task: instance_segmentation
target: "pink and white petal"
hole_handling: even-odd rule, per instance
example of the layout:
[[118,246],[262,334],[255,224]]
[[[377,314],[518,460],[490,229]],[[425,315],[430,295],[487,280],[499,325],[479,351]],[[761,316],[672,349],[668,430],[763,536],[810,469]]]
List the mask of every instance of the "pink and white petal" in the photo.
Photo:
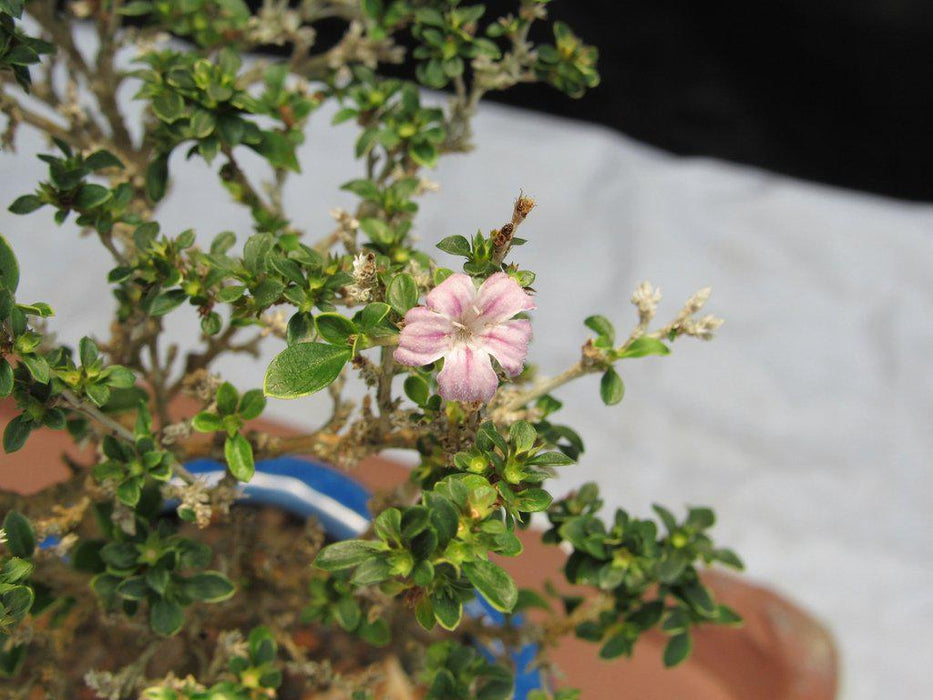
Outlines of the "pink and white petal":
[[438,375],[439,394],[446,400],[469,402],[477,401],[488,402],[494,394],[498,385],[498,379],[492,367],[489,355],[481,349],[461,344],[455,346],[451,352],[446,355],[443,369]]
[[460,319],[466,311],[472,307],[476,293],[476,288],[470,276],[463,273],[454,273],[431,291],[426,298],[426,306],[433,311],[444,315],[451,319]]
[[481,320],[488,324],[495,323],[509,319],[518,313],[532,310],[536,308],[533,300],[514,279],[505,273],[497,272],[488,278],[481,286],[477,294],[475,304]]
[[493,356],[510,376],[515,376],[522,371],[523,364],[528,352],[528,348],[532,335],[532,323],[526,319],[517,319],[500,323],[489,328],[478,337],[483,349]]
[[394,353],[394,357],[397,362],[409,366],[421,366],[433,363],[445,354],[450,348],[451,337],[454,329],[449,319],[424,307],[414,307],[405,314],[405,325],[400,332],[399,344]]

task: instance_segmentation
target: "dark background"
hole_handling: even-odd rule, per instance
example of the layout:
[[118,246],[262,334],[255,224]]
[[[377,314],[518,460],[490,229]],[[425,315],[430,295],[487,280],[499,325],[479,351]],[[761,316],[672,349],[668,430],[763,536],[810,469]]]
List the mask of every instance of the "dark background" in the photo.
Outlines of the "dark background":
[[[715,156],[821,182],[914,200],[933,200],[933,1],[919,0],[558,0],[550,5],[551,19],[563,19],[586,41],[599,47],[602,84],[580,100],[571,100],[546,86],[522,86],[487,98],[607,125],[635,138],[678,154]],[[488,0],[487,19],[515,10],[515,0]]]

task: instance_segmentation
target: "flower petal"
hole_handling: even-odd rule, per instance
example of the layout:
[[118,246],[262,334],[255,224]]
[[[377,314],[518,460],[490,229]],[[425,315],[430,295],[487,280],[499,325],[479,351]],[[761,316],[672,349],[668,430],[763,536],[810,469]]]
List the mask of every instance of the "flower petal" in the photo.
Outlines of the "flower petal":
[[537,308],[532,299],[515,280],[505,273],[497,272],[488,278],[479,289],[476,298],[475,304],[482,321],[488,324],[495,323],[509,319],[520,312],[532,310]]
[[424,307],[415,307],[406,312],[405,325],[402,329],[399,338],[399,345],[394,353],[394,360],[408,366],[421,366],[433,363],[445,354],[450,349],[450,341],[454,328],[449,319]]
[[439,394],[445,399],[466,402],[479,401],[488,402],[492,397],[498,385],[498,379],[492,367],[489,356],[484,350],[464,345],[457,345],[446,355],[443,369],[438,375]]
[[476,294],[476,288],[470,276],[462,273],[454,273],[436,287],[427,295],[425,303],[428,308],[446,316],[451,319],[460,319],[467,310],[471,308]]
[[526,319],[517,319],[500,323],[490,327],[480,335],[478,339],[483,349],[494,357],[510,376],[515,376],[522,371],[523,364],[528,352],[528,346],[532,336],[532,329],[531,322]]

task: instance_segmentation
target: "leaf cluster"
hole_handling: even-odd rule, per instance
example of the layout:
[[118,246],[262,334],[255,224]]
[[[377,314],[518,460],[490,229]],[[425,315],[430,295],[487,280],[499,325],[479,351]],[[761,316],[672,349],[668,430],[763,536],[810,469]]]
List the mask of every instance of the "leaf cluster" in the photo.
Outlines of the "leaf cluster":
[[91,587],[106,610],[119,609],[128,616],[135,616],[140,609],[147,607],[149,625],[153,632],[162,636],[172,636],[181,630],[185,619],[185,609],[196,602],[218,603],[228,599],[236,592],[233,583],[219,571],[205,570],[212,560],[211,548],[207,544],[179,536],[167,519],[158,519],[154,525],[150,524],[157,515],[161,504],[157,490],[148,489],[134,511],[135,532],[131,534],[112,523],[112,504],[104,503],[95,505],[98,523],[105,539],[85,539],[78,544],[73,556],[73,565],[77,570],[92,574]]
[[[569,583],[594,587],[611,597],[612,605],[595,619],[580,623],[575,630],[578,637],[601,643],[600,655],[605,658],[631,654],[640,634],[657,626],[670,637],[664,653],[664,665],[673,666],[687,659],[691,650],[690,631],[693,626],[708,623],[734,625],[740,622],[738,615],[728,607],[715,602],[709,590],[700,580],[696,565],[718,562],[739,569],[743,567],[740,559],[730,550],[716,548],[707,532],[715,522],[713,512],[707,508],[690,508],[685,519],[679,523],[670,512],[659,506],[654,507],[667,532],[661,535],[656,521],[632,517],[622,509],[617,509],[611,523],[607,525],[596,513],[602,506],[597,486],[591,483],[553,505],[547,515],[552,528],[544,534],[544,541],[553,544],[568,543],[573,549],[564,570]],[[581,598],[565,598],[568,613],[583,602]]]

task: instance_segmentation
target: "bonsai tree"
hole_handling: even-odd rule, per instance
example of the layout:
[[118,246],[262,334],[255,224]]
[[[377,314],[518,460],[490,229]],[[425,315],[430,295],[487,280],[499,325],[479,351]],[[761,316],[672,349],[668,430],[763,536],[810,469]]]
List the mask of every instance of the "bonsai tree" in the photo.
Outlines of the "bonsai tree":
[[[529,32],[547,19],[548,0],[518,0],[512,14],[490,18],[482,5],[441,0],[266,0],[255,16],[241,0],[0,0],[0,108],[5,116],[4,148],[12,148],[23,123],[48,135],[47,178],[11,201],[9,211],[24,215],[43,209],[97,237],[113,265],[107,277],[115,302],[110,335],[62,346],[49,331],[50,305],[20,295],[16,254],[0,236],[0,394],[18,408],[2,434],[5,453],[16,453],[40,428],[65,431],[86,450],[69,463],[69,480],[28,498],[4,492],[0,579],[0,670],[5,697],[201,698],[372,697],[377,676],[434,698],[507,698],[513,694],[511,649],[534,642],[539,666],[562,634],[590,639],[604,659],[630,655],[641,634],[657,626],[669,636],[663,662],[671,667],[688,657],[695,625],[738,623],[735,612],[716,603],[698,576],[698,566],[717,562],[740,569],[739,558],[711,541],[712,510],[693,507],[681,518],[655,505],[656,520],[619,511],[604,517],[597,484],[557,498],[550,481],[560,469],[585,469],[583,439],[561,414],[560,387],[594,374],[600,399],[610,407],[623,399],[622,366],[647,355],[667,355],[682,336],[710,339],[722,321],[700,314],[710,291],[700,290],[668,324],[654,323],[661,292],[646,282],[634,291],[635,320],[627,334],[615,332],[622,312],[589,316],[568,333],[581,344],[579,361],[548,379],[527,362],[533,331],[536,273],[523,267],[519,245],[533,245],[532,197],[503,198],[503,225],[493,231],[447,237],[433,250],[418,249],[412,236],[420,197],[433,188],[424,175],[440,157],[472,148],[470,121],[485,93],[540,81],[576,98],[598,83],[595,52],[558,21],[534,44]],[[388,447],[409,450],[419,459],[407,482],[372,499],[372,527],[358,539],[330,542],[316,523],[284,523],[233,503],[263,458],[306,454],[345,470]],[[337,105],[333,122],[354,124],[360,176],[342,186],[359,199],[354,211],[335,210],[332,232],[307,231],[282,205],[282,187],[302,170],[296,151],[320,107]],[[157,216],[179,158],[197,160],[251,216],[253,231],[206,231],[162,229]],[[542,541],[570,552],[562,575],[592,592],[586,597],[523,589],[489,556],[521,557],[520,531],[536,520],[547,525]],[[311,394],[333,405],[332,417],[313,433],[271,436],[253,424],[268,403]],[[262,386],[236,386],[213,372],[218,357],[255,351],[261,342],[279,346]],[[186,347],[165,344],[162,325],[169,314],[198,314],[202,334]],[[196,456],[223,462],[226,476],[209,485],[185,467]],[[478,596],[507,619],[497,627],[464,615],[464,605]],[[130,126],[116,94],[130,84],[144,115]],[[346,376],[360,376],[368,394],[357,404],[343,396]],[[418,85],[451,91],[445,108],[424,101]],[[418,82],[379,75],[386,63],[412,67]],[[237,159],[248,150],[264,159],[265,172],[245,172]],[[249,50],[278,46],[280,59],[244,61]],[[513,614],[541,607],[535,623],[514,624]],[[319,46],[316,27],[339,31],[336,40]],[[541,689],[533,697],[576,697],[575,691]],[[96,648],[97,666],[81,665]]]

